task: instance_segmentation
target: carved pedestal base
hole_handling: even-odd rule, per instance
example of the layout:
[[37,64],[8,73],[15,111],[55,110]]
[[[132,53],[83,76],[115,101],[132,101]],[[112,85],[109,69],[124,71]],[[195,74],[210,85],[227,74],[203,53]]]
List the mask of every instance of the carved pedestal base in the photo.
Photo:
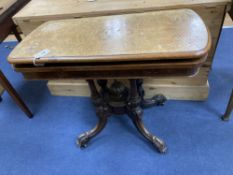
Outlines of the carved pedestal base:
[[107,122],[108,117],[109,117],[113,114],[127,114],[132,120],[138,131],[157,148],[160,153],[165,153],[167,149],[166,145],[161,139],[154,135],[149,132],[145,127],[142,120],[143,112],[143,108],[151,107],[157,105],[163,105],[166,99],[163,95],[157,95],[151,99],[144,99],[144,91],[142,87],[142,81],[133,79],[128,81],[130,81],[130,88],[125,87],[124,84],[118,81],[114,81],[110,88],[107,85],[107,80],[97,80],[98,84],[101,88],[101,92],[98,92],[94,81],[92,80],[87,80],[91,91],[91,95],[93,102],[96,107],[96,113],[99,118],[99,121],[95,128],[91,130],[80,135],[77,142],[81,148],[85,148],[90,140],[102,131],[105,126]]

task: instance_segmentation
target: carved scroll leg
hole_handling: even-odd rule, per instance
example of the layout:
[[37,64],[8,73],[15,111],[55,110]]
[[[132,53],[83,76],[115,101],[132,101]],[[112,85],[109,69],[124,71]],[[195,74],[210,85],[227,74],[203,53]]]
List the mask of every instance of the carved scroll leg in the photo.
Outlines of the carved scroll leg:
[[225,121],[229,121],[230,120],[230,116],[232,112],[233,108],[233,89],[231,95],[229,102],[225,113],[223,117],[222,115],[222,120]]
[[99,118],[99,121],[95,128],[80,135],[77,141],[77,143],[81,148],[85,148],[86,147],[88,142],[102,131],[106,125],[107,121],[107,119],[111,114],[109,106],[105,103],[103,98],[97,90],[95,84],[93,80],[87,80],[88,83],[91,91],[91,97],[93,102],[96,107],[96,113]]
[[140,104],[141,104],[141,99],[143,99],[139,96],[141,95],[138,89],[138,87],[137,80],[130,80],[130,97],[127,108],[127,112],[130,117],[138,130],[146,139],[153,143],[153,145],[157,148],[160,153],[165,153],[167,149],[167,148],[164,142],[156,136],[151,134],[145,127],[142,120],[143,112],[143,110]]
[[139,132],[148,140],[153,144],[160,153],[166,153],[167,149],[167,147],[163,140],[162,140],[156,136],[150,133],[145,127],[141,118],[142,118],[142,114],[135,112],[137,113],[132,114],[132,112],[130,118],[132,119],[134,124]]
[[80,135],[77,141],[77,144],[82,148],[86,148],[89,141],[96,136],[103,130],[106,125],[108,116],[101,116],[103,117],[99,117],[99,121],[95,128]]

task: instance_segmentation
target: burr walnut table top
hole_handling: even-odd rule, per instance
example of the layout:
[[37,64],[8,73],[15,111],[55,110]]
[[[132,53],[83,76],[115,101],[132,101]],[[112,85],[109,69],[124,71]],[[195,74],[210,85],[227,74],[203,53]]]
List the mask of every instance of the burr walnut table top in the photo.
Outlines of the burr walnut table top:
[[135,14],[130,14],[102,17],[97,17],[81,19],[63,20],[53,21],[45,23],[30,34],[16,47],[8,57],[8,61],[13,64],[16,71],[22,72],[27,79],[46,79],[69,78],[81,78],[85,79],[106,78],[152,77],[154,76],[181,75],[186,76],[195,74],[206,59],[211,43],[208,30],[202,20],[194,11],[186,9],[177,10],[150,12]]
[[39,53],[43,50],[47,50],[49,52],[36,61],[39,63],[77,63],[106,62],[139,61],[151,61],[169,59],[182,59],[186,60],[203,57],[207,52],[210,46],[209,34],[205,25],[201,19],[194,11],[186,9],[178,10],[151,12],[136,14],[131,14],[101,17],[77,19],[52,21],[44,24],[35,30],[21,42],[10,55],[8,61],[13,64],[31,64],[35,55]]

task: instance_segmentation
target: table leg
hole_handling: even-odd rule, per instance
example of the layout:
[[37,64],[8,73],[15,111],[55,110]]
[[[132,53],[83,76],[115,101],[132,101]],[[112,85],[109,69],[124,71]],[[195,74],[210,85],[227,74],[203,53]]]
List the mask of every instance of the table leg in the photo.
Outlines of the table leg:
[[222,115],[222,120],[227,121],[231,120],[230,119],[230,116],[233,109],[233,89],[231,95],[229,102],[225,113],[223,117]]
[[103,116],[99,116],[99,121],[95,128],[80,135],[77,141],[77,143],[80,147],[81,148],[86,148],[89,141],[96,136],[103,130],[106,125],[107,121],[107,116],[105,115],[101,115]]
[[31,117],[32,119],[33,115],[26,105],[25,104],[18,94],[7,79],[2,72],[1,70],[0,73],[0,83],[3,87],[9,94],[14,100],[18,105],[25,113],[30,119]]
[[101,96],[101,95],[97,90],[95,84],[93,80],[88,80],[89,87],[91,91],[91,97],[95,106],[96,106],[96,113],[99,118],[99,121],[95,128],[80,135],[77,141],[77,143],[81,148],[85,148],[90,140],[99,134],[104,128],[106,126],[108,117],[111,115],[110,109]]
[[130,117],[133,121],[133,122],[140,133],[156,147],[160,153],[164,153],[167,151],[167,147],[166,145],[161,139],[154,135],[149,132],[145,127],[142,120],[143,112],[143,110],[141,106],[141,98],[138,91],[137,80],[130,80],[130,99],[127,108],[127,112]]

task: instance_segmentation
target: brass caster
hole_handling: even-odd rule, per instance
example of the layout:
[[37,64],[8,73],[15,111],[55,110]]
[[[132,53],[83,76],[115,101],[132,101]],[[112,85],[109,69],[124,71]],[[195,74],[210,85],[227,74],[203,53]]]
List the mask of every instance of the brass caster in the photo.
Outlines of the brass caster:
[[81,134],[77,140],[77,146],[78,144],[81,149],[82,149],[86,148],[88,143],[90,139],[88,133],[83,133],[85,134]]
[[166,153],[168,148],[167,147],[165,143],[161,140],[155,136],[153,138],[152,144],[153,142],[153,144],[160,153],[165,154]]

